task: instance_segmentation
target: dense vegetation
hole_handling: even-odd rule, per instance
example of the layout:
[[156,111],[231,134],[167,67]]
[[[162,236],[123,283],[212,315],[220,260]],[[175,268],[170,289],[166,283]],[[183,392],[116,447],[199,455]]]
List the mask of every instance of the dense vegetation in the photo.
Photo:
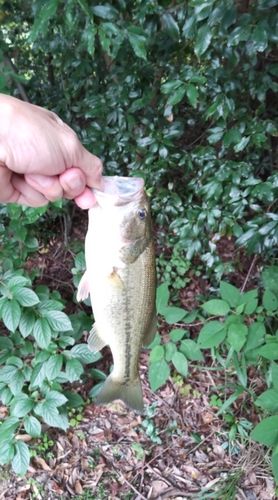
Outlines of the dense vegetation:
[[[263,409],[262,417],[270,413],[253,432],[254,439],[274,448],[273,459],[274,474],[278,480],[277,444],[278,424],[278,344],[277,333],[278,293],[276,260],[278,235],[278,187],[277,164],[278,106],[278,0],[240,1],[231,0],[147,1],[113,0],[100,5],[94,0],[2,1],[0,5],[0,90],[53,110],[74,128],[85,146],[103,159],[106,175],[139,175],[144,177],[152,202],[158,250],[158,272],[161,285],[158,290],[158,311],[168,325],[179,324],[170,334],[171,342],[166,343],[159,338],[150,353],[150,384],[155,390],[164,383],[173,366],[183,377],[188,375],[188,363],[204,361],[202,349],[210,349],[212,358],[224,368],[233,367],[238,379],[232,395],[218,411],[225,412],[243,391],[248,391],[253,401]],[[28,209],[12,206],[1,206],[1,256],[0,313],[4,325],[0,345],[0,398],[10,409],[10,416],[0,425],[1,463],[12,460],[15,471],[24,473],[29,462],[29,451],[25,442],[13,440],[22,427],[33,436],[40,436],[42,420],[53,426],[67,428],[67,409],[84,403],[69,390],[63,393],[63,384],[77,380],[83,375],[83,365],[97,360],[83,343],[74,344],[91,321],[85,313],[77,312],[69,318],[63,311],[65,299],[44,285],[36,286],[37,270],[24,267],[25,259],[37,251],[39,240],[43,240],[42,225],[61,216],[66,217],[71,205],[62,202],[45,209]],[[257,286],[251,285],[245,294],[229,283],[229,273],[241,268],[238,259],[223,262],[217,243],[225,237],[231,238],[250,254],[259,255],[264,272],[256,280]],[[191,312],[185,311],[179,302],[179,290],[186,286],[188,268],[210,277],[212,297],[202,297],[202,306]],[[248,386],[247,368],[251,364],[264,374],[267,390],[259,396]],[[197,319],[205,323],[197,339],[189,339],[186,326]],[[77,253],[73,272],[76,285],[84,268],[83,252]],[[102,377],[96,369],[92,375]]]

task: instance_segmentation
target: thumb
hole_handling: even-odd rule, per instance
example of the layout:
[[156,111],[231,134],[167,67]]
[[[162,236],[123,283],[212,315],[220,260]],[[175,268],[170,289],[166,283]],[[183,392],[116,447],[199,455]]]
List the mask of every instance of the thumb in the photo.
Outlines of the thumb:
[[96,156],[92,154],[87,150],[79,143],[79,147],[74,149],[73,160],[74,162],[72,166],[80,168],[84,172],[86,180],[86,184],[88,187],[95,188],[102,190],[104,189],[103,184],[103,179],[102,175],[103,167],[102,161]]

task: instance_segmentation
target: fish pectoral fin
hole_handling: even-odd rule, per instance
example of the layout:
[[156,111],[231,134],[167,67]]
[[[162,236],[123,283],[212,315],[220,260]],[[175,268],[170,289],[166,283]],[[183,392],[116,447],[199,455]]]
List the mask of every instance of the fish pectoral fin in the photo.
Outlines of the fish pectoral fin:
[[77,300],[78,302],[81,301],[86,300],[89,295],[90,291],[89,290],[89,286],[88,271],[85,271],[78,286],[77,296]]
[[129,408],[139,413],[142,413],[144,409],[142,389],[141,383],[139,378],[134,380],[118,380],[113,378],[113,373],[107,379],[104,384],[96,400],[97,405],[104,405],[110,403],[115,400],[119,399],[123,401]]
[[110,273],[108,277],[112,286],[119,291],[124,291],[125,287],[125,285],[123,281],[117,272],[117,268],[114,267],[112,272]]
[[150,327],[147,331],[143,339],[143,346],[146,347],[151,344],[155,337],[157,330],[157,318],[156,311],[154,311],[153,315],[151,320]]
[[98,352],[104,347],[107,345],[107,342],[102,338],[97,329],[97,325],[95,324],[90,332],[90,334],[88,340],[88,345],[89,349],[93,352]]

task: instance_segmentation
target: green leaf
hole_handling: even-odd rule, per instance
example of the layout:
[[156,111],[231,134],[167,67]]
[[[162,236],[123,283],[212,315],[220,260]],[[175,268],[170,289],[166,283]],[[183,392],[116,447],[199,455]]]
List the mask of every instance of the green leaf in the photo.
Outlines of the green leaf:
[[128,31],[127,32],[128,38],[136,56],[145,60],[146,60],[146,42],[147,42],[146,38],[139,34]]
[[203,309],[210,314],[220,316],[225,316],[230,310],[229,304],[226,301],[218,299],[212,299],[202,305]]
[[232,144],[236,144],[240,142],[242,137],[240,132],[236,129],[232,129],[230,130],[224,134],[223,139],[223,143],[224,147],[228,147]]
[[187,377],[188,373],[188,363],[186,357],[180,352],[176,352],[173,354],[172,361],[172,362],[175,368],[179,373],[185,377]]
[[63,356],[60,354],[55,354],[50,357],[46,363],[46,367],[45,374],[46,372],[46,377],[49,381],[53,380],[57,379],[56,378],[59,374],[61,370],[63,362]]
[[156,301],[156,307],[158,314],[163,315],[169,301],[170,295],[168,288],[169,288],[169,284],[168,282],[164,282],[157,288]]
[[15,450],[15,454],[12,463],[13,470],[20,476],[24,476],[25,475],[29,465],[30,461],[30,456],[29,449],[25,442],[19,440],[14,444]]
[[76,408],[80,406],[84,405],[84,401],[80,394],[69,391],[71,390],[68,390],[64,391],[64,394],[67,399],[67,401],[66,406],[69,408]]
[[3,314],[2,318],[5,325],[11,332],[15,332],[19,324],[20,319],[21,315],[21,309],[17,301],[13,299],[5,303],[5,304],[3,308]]
[[273,451],[272,458],[272,469],[276,483],[277,485],[278,481],[278,446],[276,446]]
[[17,372],[18,371],[16,367],[12,365],[7,365],[0,369],[0,381],[6,383],[6,384],[10,384],[11,381]]
[[45,402],[52,404],[56,407],[59,407],[67,403],[67,399],[62,393],[53,390],[48,392],[45,397]]
[[17,428],[20,422],[20,420],[16,417],[8,417],[4,422],[0,424],[0,442],[10,437],[14,432]]
[[246,147],[250,141],[250,137],[245,137],[243,136],[238,143],[234,145],[234,151],[237,153],[243,151]]
[[34,305],[38,303],[39,299],[35,292],[31,290],[28,288],[20,288],[20,289],[16,291],[13,293],[13,297],[18,301],[21,306],[29,307]]
[[185,336],[186,332],[185,330],[179,329],[175,329],[171,331],[169,335],[171,340],[174,342],[178,342],[179,341]]
[[42,34],[46,33],[48,22],[55,14],[58,6],[58,0],[49,0],[46,4],[42,6],[39,12],[36,16],[35,22],[33,28],[30,33],[28,39],[28,43],[32,44],[37,38],[40,33]]
[[83,367],[81,363],[78,359],[71,359],[67,360],[66,365],[66,373],[70,382],[73,382],[80,379],[80,377],[84,371]]
[[99,5],[91,8],[92,12],[97,16],[103,18],[103,19],[114,20],[118,18],[119,13],[117,9],[111,5]]
[[170,13],[166,12],[164,12],[161,17],[161,22],[163,31],[166,31],[172,39],[177,40],[179,40],[180,33],[179,31],[179,27],[178,25]]
[[8,280],[8,288],[11,293],[13,293],[18,287],[22,288],[24,286],[29,283],[29,281],[27,277],[21,276],[17,275],[19,276],[14,276]]
[[271,342],[261,347],[259,352],[261,356],[272,361],[277,360],[278,360],[278,343]]
[[220,344],[224,340],[226,336],[227,331],[225,325],[218,321],[212,321],[203,326],[199,334],[198,343],[201,348],[210,348]]
[[150,363],[156,362],[163,358],[164,358],[164,346],[160,345],[156,345],[151,351],[150,353],[149,360]]
[[180,308],[171,306],[172,307],[166,307],[164,310],[164,316],[165,320],[168,324],[172,324],[177,323],[183,319],[187,313],[186,311]]
[[262,24],[259,24],[254,27],[252,34],[252,41],[254,45],[255,50],[261,52],[265,51],[268,46],[268,34],[266,30],[263,26]]
[[33,369],[30,381],[30,389],[33,390],[41,386],[42,382],[44,381],[46,377],[46,373],[45,369],[46,367],[45,363],[41,362],[43,363],[37,363]]
[[170,362],[171,361],[174,354],[177,350],[177,348],[175,344],[173,342],[169,341],[164,345],[164,352],[165,350],[164,359],[168,362]]
[[251,433],[250,437],[255,440],[266,446],[276,446],[278,443],[278,416],[272,416],[265,419],[259,423]]
[[14,448],[13,439],[11,442],[9,439],[1,443],[0,463],[0,465],[3,465],[9,462],[13,459],[14,455]]
[[267,311],[272,312],[273,312],[278,309],[278,300],[275,294],[270,290],[266,290],[263,295],[263,305]]
[[264,269],[262,273],[262,277],[263,285],[265,289],[269,289],[277,295],[278,293],[278,266],[269,266]]
[[210,31],[210,27],[206,24],[205,24],[198,29],[195,44],[194,51],[197,56],[198,57],[202,55],[208,48],[210,44],[212,37],[212,32]]
[[184,84],[185,83],[181,80],[177,79],[173,80],[172,80],[161,85],[161,91],[163,94],[167,94],[177,90],[178,88]]
[[230,307],[234,308],[238,306],[240,302],[241,295],[238,289],[232,285],[221,280],[220,285],[220,294],[222,299],[226,301],[227,301],[230,306]]
[[216,414],[217,416],[225,412],[236,400],[245,390],[245,387],[239,387],[223,404],[219,410]]
[[167,363],[164,359],[161,359],[161,360],[151,363],[149,367],[149,376],[150,384],[152,391],[156,391],[159,388],[165,383],[168,378],[170,374],[170,369]]
[[2,336],[0,336],[0,351],[5,350],[9,350],[13,349],[14,345],[12,340],[10,338]]
[[45,317],[47,320],[50,326],[54,330],[61,332],[62,331],[70,331],[72,330],[72,326],[70,320],[66,314],[60,311],[54,310],[52,310],[45,313]]
[[52,403],[54,402],[48,401],[47,400],[42,403],[37,404],[34,409],[34,411],[44,419],[45,423],[53,427],[62,428],[60,429],[67,430],[68,426],[68,422],[66,417],[63,415],[59,414],[57,407]]
[[33,437],[40,437],[41,435],[41,425],[38,419],[37,419],[33,416],[26,416],[24,420],[24,427],[27,433]]
[[186,91],[186,87],[184,86],[180,86],[167,100],[167,105],[171,105],[172,106],[180,102],[184,96]]
[[21,370],[17,370],[14,374],[13,377],[10,382],[9,386],[11,391],[13,395],[18,395],[21,391],[25,381],[25,377],[23,372]]
[[21,318],[19,324],[19,330],[22,336],[25,338],[31,334],[33,330],[34,325],[36,318],[35,313],[31,310],[27,310],[22,313]]
[[49,323],[45,317],[44,317],[37,319],[34,325],[33,332],[34,337],[37,343],[40,348],[44,349],[48,348],[49,344],[50,344],[52,332]]
[[18,417],[18,418],[26,416],[33,408],[35,403],[34,400],[23,393],[18,395],[13,398],[10,408],[11,415],[14,416]]
[[179,349],[186,357],[192,361],[204,361],[204,359],[200,349],[196,342],[191,339],[186,339],[181,342]]
[[190,82],[187,86],[186,91],[187,97],[190,104],[194,107],[196,107],[199,94],[199,93],[198,89],[192,84]]
[[271,378],[274,388],[277,389],[278,389],[278,364],[274,362],[272,364],[271,362],[270,369]]
[[265,410],[268,412],[272,413],[276,413],[278,410],[278,390],[276,389],[271,389],[264,392],[258,397],[256,401],[256,405],[260,406]]
[[249,350],[254,349],[261,346],[265,340],[265,336],[266,332],[264,324],[260,322],[253,322],[255,323],[251,323],[248,327],[248,334],[245,349],[245,353]]
[[235,324],[231,324],[228,329],[228,340],[231,345],[236,352],[239,352],[245,343],[248,332],[248,329],[246,325],[239,323]]
[[101,359],[101,355],[99,352],[95,353],[91,352],[87,344],[78,344],[73,347],[69,352],[72,357],[78,359],[81,363],[86,364],[94,363],[100,359]]

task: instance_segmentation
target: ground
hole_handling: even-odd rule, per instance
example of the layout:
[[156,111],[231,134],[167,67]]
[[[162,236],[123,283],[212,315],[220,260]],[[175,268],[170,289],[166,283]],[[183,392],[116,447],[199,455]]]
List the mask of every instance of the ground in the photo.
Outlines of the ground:
[[[99,408],[91,401],[77,414],[73,414],[73,424],[66,433],[45,426],[43,439],[33,439],[29,444],[35,452],[25,478],[18,478],[9,467],[0,467],[0,500],[28,500],[34,498],[41,500],[76,499],[80,500],[123,499],[200,499],[268,500],[276,498],[269,459],[263,447],[246,439],[237,426],[247,420],[256,425],[258,417],[247,395],[243,395],[233,403],[234,422],[228,421],[221,415],[217,415],[219,394],[230,395],[229,389],[222,388],[229,377],[229,382],[233,382],[233,373],[226,373],[214,369],[214,363],[208,353],[205,365],[191,364],[189,379],[181,379],[173,373],[165,385],[155,393],[150,390],[148,379],[148,350],[143,350],[140,362],[140,374],[144,391],[145,413],[140,416],[129,410],[120,402]],[[70,270],[73,263],[73,256],[65,245],[64,228],[61,236],[48,241],[27,265],[41,268],[40,281],[57,290],[69,301],[68,312],[72,312],[76,306],[72,300],[74,289]],[[241,252],[241,270],[230,276],[231,282],[248,288],[251,268],[253,275],[259,272],[258,263],[246,256],[242,249],[235,249],[234,242],[223,238],[219,245],[219,253],[228,260],[237,252]],[[193,308],[195,294],[205,294],[209,285],[206,279],[194,277],[189,271],[190,282],[179,294],[185,308]],[[86,215],[77,209],[71,230],[71,238],[82,242],[86,229]],[[102,359],[94,366],[106,372],[112,360],[108,348]],[[75,389],[87,400],[90,387],[75,383]],[[255,371],[249,371],[249,381],[259,387],[262,382]],[[193,337],[199,327],[196,323],[188,327]],[[167,336],[164,323],[160,321],[160,333]],[[237,429],[234,439],[230,439],[232,426]]]

